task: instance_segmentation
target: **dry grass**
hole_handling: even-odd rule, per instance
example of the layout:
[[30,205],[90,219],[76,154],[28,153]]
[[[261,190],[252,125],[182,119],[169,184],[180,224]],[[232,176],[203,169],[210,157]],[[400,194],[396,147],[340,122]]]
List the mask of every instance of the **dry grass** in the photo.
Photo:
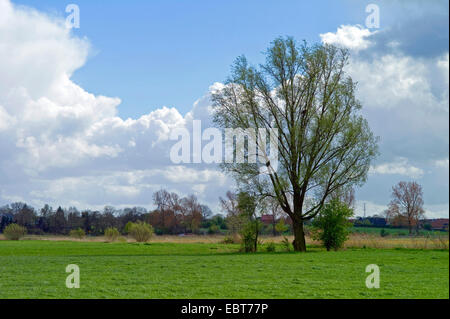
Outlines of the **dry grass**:
[[[374,235],[364,234],[352,234],[349,239],[345,244],[345,248],[368,248],[387,249],[398,248],[421,249],[449,249],[449,238],[448,234],[437,237],[382,237]],[[184,236],[168,235],[154,236],[150,241],[157,243],[206,243],[208,244],[221,243],[226,236],[220,235],[188,235]],[[28,235],[21,240],[39,240],[62,241],[73,241],[73,239],[67,236],[55,235]],[[274,242],[275,243],[281,243],[284,236],[262,236],[260,238],[262,243]],[[86,236],[85,238],[76,241],[89,242],[105,242],[108,240],[103,236]],[[306,237],[306,241],[308,245],[320,245],[320,243],[311,239],[310,237]],[[130,242],[134,242],[134,239],[123,237],[122,241]],[[289,241],[292,242],[294,236],[288,236]],[[5,240],[4,236],[0,233],[0,240]]]
[[373,235],[361,234],[353,234],[345,244],[345,247],[350,248],[356,247],[357,248],[380,248],[378,249],[387,248],[398,248],[421,249],[449,249],[449,240],[448,233],[446,236],[432,237],[407,237],[403,238],[389,237],[382,237]]

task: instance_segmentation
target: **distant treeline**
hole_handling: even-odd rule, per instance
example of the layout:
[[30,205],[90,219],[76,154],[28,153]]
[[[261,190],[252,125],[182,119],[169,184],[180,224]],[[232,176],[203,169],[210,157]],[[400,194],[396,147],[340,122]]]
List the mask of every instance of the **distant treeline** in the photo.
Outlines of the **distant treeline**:
[[219,214],[214,215],[209,207],[200,203],[194,195],[183,197],[165,190],[161,190],[153,194],[153,203],[156,208],[151,211],[141,207],[118,209],[108,205],[102,210],[79,210],[75,207],[64,208],[60,207],[54,209],[47,205],[38,210],[27,204],[19,202],[0,207],[0,233],[10,222],[25,226],[30,234],[59,234],[64,235],[69,234],[70,230],[82,228],[88,235],[102,235],[107,228],[114,227],[124,234],[127,223],[141,221],[149,223],[154,227],[156,234],[200,233],[201,232],[218,233],[227,229],[226,217]]

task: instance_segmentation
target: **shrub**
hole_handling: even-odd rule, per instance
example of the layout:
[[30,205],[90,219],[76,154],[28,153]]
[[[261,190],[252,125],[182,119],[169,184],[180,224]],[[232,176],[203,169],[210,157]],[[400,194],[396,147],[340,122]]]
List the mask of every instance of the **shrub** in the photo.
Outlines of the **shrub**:
[[274,242],[269,242],[268,244],[267,242],[266,251],[269,252],[274,252],[276,251],[276,247]]
[[389,235],[387,231],[383,228],[382,230],[381,228],[380,235],[381,237],[385,237]]
[[77,239],[81,239],[85,237],[85,231],[83,229],[79,228],[78,229],[74,229],[70,231],[69,236]]
[[129,234],[131,228],[134,223],[130,221],[129,222],[128,221],[124,227],[123,232],[125,234]]
[[348,235],[350,232],[351,223],[347,220],[353,215],[353,210],[344,203],[336,199],[334,199],[326,204],[313,221],[313,226],[314,230],[313,235],[313,239],[320,240],[328,251],[331,249],[337,250],[343,246],[344,242],[348,239]]
[[223,244],[232,244],[236,243],[236,241],[232,236],[226,235],[228,236],[225,236],[223,240],[220,242]]
[[104,234],[107,240],[107,241],[111,242],[115,241],[119,238],[120,234],[116,227],[110,227],[105,230]]
[[291,244],[288,238],[284,236],[283,240],[282,241],[283,246],[286,251],[289,252],[290,252],[291,248]]
[[240,232],[241,238],[241,250],[245,252],[255,252],[257,251],[258,241],[258,234],[259,228],[260,226],[258,221],[251,221],[253,222],[249,222],[243,226]]
[[146,223],[141,222],[137,222],[132,224],[129,230],[129,235],[133,238],[138,242],[146,242],[150,240],[153,235],[154,231],[152,226]]
[[26,235],[27,231],[26,228],[17,224],[9,224],[9,225],[5,227],[3,233],[6,238],[10,240],[18,240]]
[[216,225],[214,224],[210,226],[208,230],[208,233],[211,234],[217,234],[219,231],[219,227]]
[[275,225],[275,229],[278,234],[282,234],[286,232],[289,228],[289,227],[285,222],[283,219],[279,219],[281,220]]
[[120,236],[118,239],[119,242],[123,243],[127,242],[127,240],[124,236]]

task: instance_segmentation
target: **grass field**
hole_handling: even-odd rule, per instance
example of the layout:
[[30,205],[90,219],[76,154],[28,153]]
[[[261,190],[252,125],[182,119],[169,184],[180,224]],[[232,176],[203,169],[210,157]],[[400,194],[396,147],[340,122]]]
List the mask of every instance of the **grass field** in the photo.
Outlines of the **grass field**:
[[[449,250],[379,249],[348,249],[336,252],[327,252],[319,248],[310,248],[309,253],[290,253],[286,252],[247,254],[238,253],[238,245],[226,245],[215,243],[182,243],[154,242],[145,244],[30,240],[18,241],[0,241],[0,298],[449,298]],[[380,268],[381,288],[368,290],[365,285],[366,276],[365,269],[368,264],[377,264]],[[76,264],[80,267],[81,287],[77,289],[67,289],[65,283],[67,274],[64,270],[68,264]]]

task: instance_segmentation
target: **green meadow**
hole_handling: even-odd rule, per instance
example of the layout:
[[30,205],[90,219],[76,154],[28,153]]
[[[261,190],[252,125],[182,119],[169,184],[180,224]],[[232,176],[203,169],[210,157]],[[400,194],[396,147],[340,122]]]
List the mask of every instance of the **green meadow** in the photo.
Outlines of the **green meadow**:
[[[449,250],[377,249],[350,249],[334,252],[328,252],[320,248],[310,247],[308,253],[283,252],[281,246],[277,246],[278,251],[273,253],[261,252],[253,254],[239,253],[239,246],[209,243],[117,243],[25,240],[21,241],[0,241],[0,298],[449,298]],[[377,264],[380,268],[380,289],[368,289],[365,284],[367,274],[364,269],[370,264]],[[68,274],[65,270],[68,264],[77,264],[80,269],[80,288],[67,288],[65,284]]]

